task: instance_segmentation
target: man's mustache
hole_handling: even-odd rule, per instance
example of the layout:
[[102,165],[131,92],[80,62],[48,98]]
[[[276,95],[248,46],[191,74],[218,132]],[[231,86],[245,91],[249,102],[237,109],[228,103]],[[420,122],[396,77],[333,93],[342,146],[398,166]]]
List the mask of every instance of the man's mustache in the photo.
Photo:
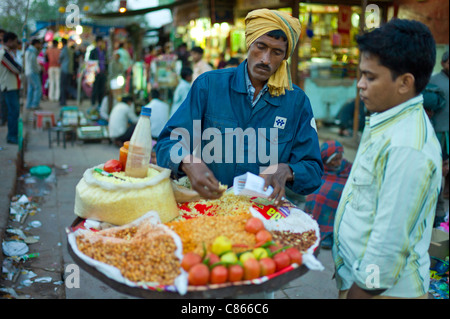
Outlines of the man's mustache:
[[262,63],[259,63],[255,65],[255,67],[264,69],[268,71],[272,71],[271,70],[270,66],[267,65]]

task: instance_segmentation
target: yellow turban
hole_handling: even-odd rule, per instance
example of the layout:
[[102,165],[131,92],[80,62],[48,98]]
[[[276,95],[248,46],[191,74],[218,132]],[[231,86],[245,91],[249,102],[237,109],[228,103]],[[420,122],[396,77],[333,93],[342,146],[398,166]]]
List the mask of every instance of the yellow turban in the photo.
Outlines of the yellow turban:
[[282,62],[282,63],[276,72],[269,78],[268,83],[269,92],[273,96],[277,96],[285,94],[285,89],[292,90],[292,83],[287,60],[293,53],[299,38],[301,31],[299,19],[293,17],[287,13],[281,11],[265,9],[258,9],[248,13],[245,20],[246,28],[246,45],[248,49],[255,40],[267,33],[274,30],[282,30],[287,35],[288,41],[288,47],[287,51],[289,54]]

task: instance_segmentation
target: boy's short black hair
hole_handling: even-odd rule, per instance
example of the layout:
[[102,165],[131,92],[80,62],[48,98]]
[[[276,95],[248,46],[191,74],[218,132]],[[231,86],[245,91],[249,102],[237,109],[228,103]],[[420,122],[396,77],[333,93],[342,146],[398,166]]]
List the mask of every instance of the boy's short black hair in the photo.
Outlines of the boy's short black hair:
[[384,25],[370,32],[357,37],[356,39],[361,53],[367,52],[377,56],[381,65],[390,69],[394,81],[399,76],[406,73],[412,73],[415,79],[415,91],[417,94],[423,91],[429,80],[433,70],[436,60],[436,48],[435,41],[428,27],[422,23],[417,21],[401,19],[393,19]]

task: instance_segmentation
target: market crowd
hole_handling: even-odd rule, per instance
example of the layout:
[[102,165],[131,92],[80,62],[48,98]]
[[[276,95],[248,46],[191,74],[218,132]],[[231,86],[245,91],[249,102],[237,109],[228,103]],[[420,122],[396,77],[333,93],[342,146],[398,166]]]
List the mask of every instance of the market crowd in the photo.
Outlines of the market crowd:
[[[109,125],[112,132],[110,137],[119,144],[129,138],[136,120],[135,96],[130,107],[126,108],[127,112],[111,112],[118,103],[123,110],[122,96],[133,96],[133,77],[136,72],[135,65],[140,63],[144,69],[143,83],[144,98],[140,100],[140,106],[152,102],[155,139],[164,125],[185,98],[192,82],[201,73],[214,69],[237,65],[241,61],[235,58],[225,61],[223,55],[214,66],[204,60],[202,47],[194,47],[189,51],[184,43],[175,50],[172,43],[168,43],[146,47],[141,54],[142,59],[135,59],[136,54],[132,45],[126,41],[114,43],[112,50],[107,50],[109,44],[105,37],[98,36],[93,38],[92,43],[77,44],[72,38],[61,37],[56,33],[45,39],[33,38],[22,44],[17,34],[0,29],[0,48],[1,52],[0,81],[1,88],[0,103],[1,107],[0,118],[1,125],[8,124],[9,132],[6,142],[16,144],[18,140],[17,122],[21,108],[21,95],[25,93],[23,100],[24,109],[32,111],[42,110],[41,101],[46,100],[57,103],[62,107],[68,105],[68,100],[89,99],[91,107],[89,112],[97,116],[99,125]],[[80,91],[77,90],[77,76],[82,77]],[[167,72],[163,75],[160,69],[163,65]]]

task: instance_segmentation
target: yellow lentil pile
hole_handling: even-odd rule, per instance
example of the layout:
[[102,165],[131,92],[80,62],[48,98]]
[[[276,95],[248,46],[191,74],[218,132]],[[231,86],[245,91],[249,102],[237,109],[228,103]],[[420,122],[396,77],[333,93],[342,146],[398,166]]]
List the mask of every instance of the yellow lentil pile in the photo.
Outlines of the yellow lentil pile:
[[183,253],[191,252],[195,252],[201,255],[203,254],[203,245],[205,245],[207,251],[211,251],[211,245],[215,238],[219,236],[225,236],[229,238],[233,244],[238,244],[247,245],[247,247],[238,247],[233,250],[239,252],[253,248],[256,242],[255,235],[245,231],[245,224],[252,215],[247,213],[236,215],[200,216],[192,219],[172,221],[167,225],[179,235],[181,239],[183,247]]
[[209,206],[208,213],[214,215],[237,215],[249,212],[250,207],[253,205],[249,197],[245,196],[234,195],[233,193],[226,193],[218,199],[212,200],[203,200],[195,201],[187,203],[186,207],[191,211],[188,214],[185,210],[180,211],[181,215],[187,215],[191,217],[201,216],[202,214],[194,207],[197,205],[204,205]]

